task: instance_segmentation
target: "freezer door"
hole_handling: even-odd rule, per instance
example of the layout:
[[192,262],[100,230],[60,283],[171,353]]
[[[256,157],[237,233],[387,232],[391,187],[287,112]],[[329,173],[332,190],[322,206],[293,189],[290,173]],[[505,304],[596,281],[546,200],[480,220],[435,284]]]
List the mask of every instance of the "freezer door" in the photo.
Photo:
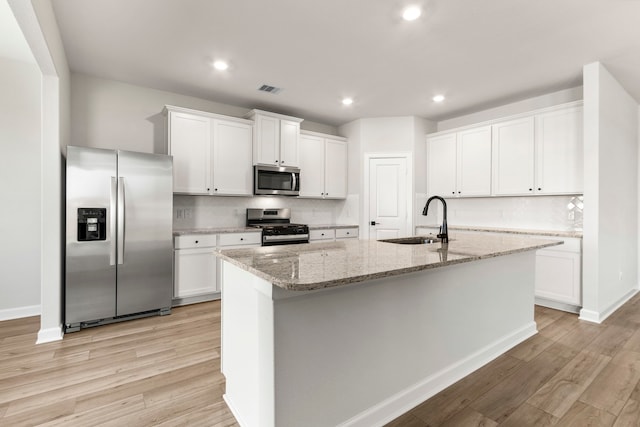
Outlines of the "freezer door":
[[[116,151],[69,146],[67,150],[66,179],[66,236],[65,303],[65,323],[69,324],[115,317],[116,298],[115,219],[115,195],[117,172],[117,160]],[[97,227],[107,227],[102,230]]]
[[172,240],[172,213],[173,197],[172,160],[171,156],[118,151],[118,229],[117,314],[119,316],[162,308],[171,307],[173,289],[172,284],[173,253]]

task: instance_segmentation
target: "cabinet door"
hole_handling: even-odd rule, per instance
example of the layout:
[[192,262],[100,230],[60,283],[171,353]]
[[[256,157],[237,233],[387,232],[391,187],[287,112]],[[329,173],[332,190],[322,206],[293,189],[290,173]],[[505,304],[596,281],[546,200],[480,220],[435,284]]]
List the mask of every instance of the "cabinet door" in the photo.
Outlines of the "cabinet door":
[[255,115],[255,121],[254,162],[258,164],[279,165],[280,120],[279,119],[267,116]]
[[169,155],[173,156],[174,193],[191,194],[208,194],[211,186],[210,146],[211,142],[211,122],[209,118],[190,114],[169,112]]
[[427,190],[428,196],[438,195],[444,197],[451,197],[457,195],[456,182],[456,169],[457,165],[456,148],[456,134],[452,133],[427,139]]
[[536,157],[537,161],[536,174],[536,192],[544,194],[560,194],[564,193],[574,194],[583,192],[583,107],[573,107],[538,115],[536,117]]
[[534,188],[534,121],[533,117],[524,118],[496,124],[492,126],[493,178],[493,195],[518,195],[533,194]]
[[324,194],[325,164],[324,166],[325,148],[324,139],[320,137],[307,135],[300,135],[300,168],[301,172],[300,181],[300,197],[319,198],[323,198]]
[[325,144],[325,198],[346,198],[347,192],[347,144],[341,141],[326,139]]
[[536,258],[535,295],[542,298],[579,306],[581,305],[581,255],[576,253],[548,250],[538,250]]
[[491,126],[483,127],[460,132],[457,135],[457,190],[459,195],[463,197],[468,196],[489,196],[491,193]]
[[253,191],[252,146],[252,130],[251,125],[229,121],[214,120],[213,159],[213,194],[228,195],[251,195]]
[[217,263],[216,264],[215,248],[204,248],[200,249],[183,249],[174,251],[175,257],[174,286],[174,298],[181,298],[210,293],[219,291],[217,283],[216,271]]
[[280,120],[280,165],[289,166],[299,166],[299,136],[300,126],[298,122],[286,120]]

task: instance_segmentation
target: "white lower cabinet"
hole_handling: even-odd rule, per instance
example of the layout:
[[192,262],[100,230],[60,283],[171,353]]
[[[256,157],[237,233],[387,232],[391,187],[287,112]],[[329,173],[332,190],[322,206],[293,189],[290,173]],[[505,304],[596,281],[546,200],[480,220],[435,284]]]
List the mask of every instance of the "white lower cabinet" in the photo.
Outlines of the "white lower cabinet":
[[358,238],[359,232],[358,234],[359,228],[357,227],[350,227],[348,228],[317,229],[310,230],[309,243],[318,243],[330,241],[343,240],[354,238]]
[[218,292],[216,273],[217,265],[215,252],[217,243],[217,235],[211,234],[209,235],[188,235],[176,236],[174,243],[174,298],[186,298],[211,293]]
[[218,249],[228,249],[257,246],[261,246],[261,232],[240,232],[236,233],[206,234],[193,234],[176,236],[174,240],[174,306],[188,303],[197,302],[219,298],[220,287],[219,268],[219,260],[214,253]]
[[582,304],[581,296],[581,239],[573,238],[565,238],[563,245],[537,250],[536,261],[535,296],[537,304],[567,311],[578,312]]

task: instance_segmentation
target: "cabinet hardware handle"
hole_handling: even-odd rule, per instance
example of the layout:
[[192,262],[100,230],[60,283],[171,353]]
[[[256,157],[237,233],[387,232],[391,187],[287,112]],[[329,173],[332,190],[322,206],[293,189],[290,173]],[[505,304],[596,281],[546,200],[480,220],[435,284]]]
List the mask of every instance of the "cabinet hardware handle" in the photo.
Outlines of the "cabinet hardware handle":
[[245,239],[241,238],[240,237],[240,241],[243,241]]
[[196,244],[200,242],[198,241],[197,239],[195,242]]
[[455,194],[455,191],[453,191],[452,194]]
[[529,188],[529,191],[533,191],[533,189],[531,188]]
[[458,191],[458,194],[461,194],[461,191]]
[[210,188],[207,188],[207,191],[210,191]]
[[275,159],[275,163],[278,163],[280,161],[276,160]]
[[538,191],[541,191],[541,188],[539,186]]
[[216,192],[219,190],[216,188],[214,188],[214,191]]

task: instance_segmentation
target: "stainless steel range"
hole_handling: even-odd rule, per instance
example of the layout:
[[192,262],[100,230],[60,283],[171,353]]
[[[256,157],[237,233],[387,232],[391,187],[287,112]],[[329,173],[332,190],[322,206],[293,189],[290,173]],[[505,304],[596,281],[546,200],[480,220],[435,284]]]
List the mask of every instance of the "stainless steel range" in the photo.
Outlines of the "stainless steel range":
[[290,209],[286,208],[272,209],[254,209],[248,208],[246,226],[262,228],[262,246],[309,243],[309,230],[307,225],[299,224],[292,224],[290,221]]

